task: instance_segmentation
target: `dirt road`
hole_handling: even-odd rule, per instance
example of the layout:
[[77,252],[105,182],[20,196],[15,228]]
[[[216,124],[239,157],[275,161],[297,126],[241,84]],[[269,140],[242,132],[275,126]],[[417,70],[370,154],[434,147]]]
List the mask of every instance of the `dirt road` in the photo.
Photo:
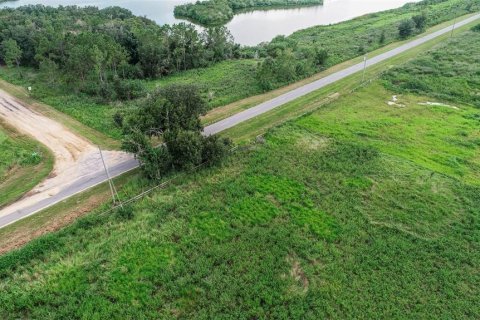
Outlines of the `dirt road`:
[[[105,172],[98,148],[82,137],[76,134],[61,124],[43,115],[30,106],[21,102],[4,91],[0,90],[0,117],[19,131],[31,136],[49,148],[54,155],[55,160],[54,169],[47,179],[42,182],[20,200],[0,210],[0,218],[30,206],[41,201],[52,197],[69,186],[90,175]],[[115,151],[102,151],[109,167],[130,160],[131,156],[123,152]]]

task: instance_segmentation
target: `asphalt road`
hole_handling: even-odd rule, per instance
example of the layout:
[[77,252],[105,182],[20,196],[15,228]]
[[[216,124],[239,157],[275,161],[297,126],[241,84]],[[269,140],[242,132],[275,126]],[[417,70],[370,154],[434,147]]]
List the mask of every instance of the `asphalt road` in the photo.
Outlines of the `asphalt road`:
[[[303,86],[246,110],[213,124],[205,128],[205,134],[215,134],[235,126],[240,123],[253,118],[310,93],[363,70],[364,66],[364,62],[362,62],[332,74],[321,79]],[[367,68],[418,46],[440,36],[452,31],[452,26],[450,26],[407,43],[396,48],[367,60],[366,64]],[[480,18],[480,13],[459,22],[455,26],[456,29]]]
[[[362,62],[332,74],[321,79],[298,88],[227,118],[204,128],[204,135],[210,135],[215,134],[235,126],[310,93],[363,70],[364,66],[364,62]],[[36,213],[81,192],[91,188],[107,180],[107,175],[103,172],[99,172],[82,178],[58,193],[29,207],[17,211],[0,218],[0,228],[4,227],[21,219]],[[396,48],[367,60],[366,66],[369,67],[393,57],[418,46],[440,36],[452,31],[453,27],[449,26],[440,30],[409,42]],[[111,176],[116,177],[133,169],[138,167],[138,162],[133,158],[108,169]],[[480,14],[477,14],[459,22],[455,26],[456,29],[480,18]]]

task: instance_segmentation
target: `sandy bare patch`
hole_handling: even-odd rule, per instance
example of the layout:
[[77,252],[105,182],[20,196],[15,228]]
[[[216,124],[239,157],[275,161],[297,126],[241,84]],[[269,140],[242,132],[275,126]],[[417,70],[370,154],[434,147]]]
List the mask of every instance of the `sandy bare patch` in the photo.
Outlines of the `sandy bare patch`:
[[423,103],[418,103],[419,105],[428,106],[438,106],[445,107],[457,110],[459,110],[459,108],[458,107],[446,104],[437,102],[432,102],[428,101]]
[[314,135],[312,134],[304,134],[296,141],[296,145],[297,145],[302,148],[308,150],[319,150],[324,149],[329,145],[330,141],[328,138]]
[[[289,274],[289,276],[296,284],[289,288],[290,293],[304,294],[308,291],[309,287],[309,281],[304,272],[298,259],[292,255],[288,255],[286,259],[288,263],[291,267]],[[281,277],[286,278],[286,274]]]
[[391,100],[386,103],[390,106],[393,106],[401,108],[404,108],[405,106],[405,105],[398,102],[398,97],[397,95],[393,95]]
[[[55,160],[54,169],[50,175],[20,200],[0,210],[0,217],[4,216],[48,198],[60,192],[77,180],[96,172],[104,171],[98,148],[86,139],[74,133],[61,124],[43,115],[30,106],[13,97],[0,89],[0,118],[14,127],[20,132],[31,136],[46,146],[53,152]],[[129,159],[131,155],[118,151],[103,151],[108,167]]]

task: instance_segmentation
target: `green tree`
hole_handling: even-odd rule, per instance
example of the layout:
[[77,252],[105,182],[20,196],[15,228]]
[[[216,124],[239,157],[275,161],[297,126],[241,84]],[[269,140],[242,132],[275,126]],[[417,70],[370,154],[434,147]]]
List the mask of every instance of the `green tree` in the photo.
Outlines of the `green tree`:
[[[230,140],[216,137],[205,137],[202,133],[203,128],[200,122],[200,116],[205,112],[205,104],[198,91],[197,87],[189,85],[171,85],[155,92],[143,102],[143,106],[132,113],[124,126],[124,137],[122,145],[124,150],[134,153],[141,162],[144,175],[151,179],[157,179],[172,169],[190,169],[205,162],[218,163],[227,153],[231,144]],[[164,143],[157,147],[153,147],[152,137],[160,137]]]
[[412,35],[415,27],[415,24],[413,20],[412,19],[408,19],[401,22],[398,27],[399,35],[401,39],[405,39]]
[[427,18],[425,14],[419,14],[421,15],[416,15],[412,17],[412,21],[413,21],[417,30],[422,31],[425,29],[427,22]]
[[329,56],[327,51],[325,49],[317,48],[315,50],[315,65],[321,67],[319,66],[323,66],[326,62]]
[[384,44],[386,39],[386,35],[385,30],[382,30],[382,31],[380,35],[379,42],[380,44]]
[[194,131],[198,131],[202,129],[199,117],[205,113],[206,109],[206,104],[201,96],[197,87],[192,85],[172,85],[159,89],[150,95],[132,116],[129,120],[129,126],[135,128],[150,137],[163,135],[167,131],[189,130]]
[[177,169],[185,169],[189,170],[202,163],[202,150],[204,138],[199,131],[193,131],[179,130],[177,131],[170,131],[165,133],[163,137],[168,150],[173,161],[173,166]]
[[13,67],[15,64],[18,68],[20,64],[20,60],[22,56],[22,51],[20,47],[18,45],[16,40],[12,39],[8,39],[3,41],[2,42],[1,46],[2,52],[2,58],[8,67]]

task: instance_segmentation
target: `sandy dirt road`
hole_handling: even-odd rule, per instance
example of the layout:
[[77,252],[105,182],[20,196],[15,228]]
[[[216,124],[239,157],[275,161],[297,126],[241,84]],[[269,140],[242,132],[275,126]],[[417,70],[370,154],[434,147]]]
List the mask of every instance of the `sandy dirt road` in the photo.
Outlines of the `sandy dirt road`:
[[[43,115],[30,106],[22,102],[0,89],[0,117],[21,132],[30,135],[50,149],[54,155],[55,162],[53,171],[49,176],[21,199],[10,205],[0,209],[0,218],[26,208],[45,199],[51,198],[70,186],[90,175],[98,175],[104,173],[104,169],[98,148],[86,139],[76,134],[61,124]],[[117,151],[103,151],[103,155],[109,167],[130,160],[131,156],[123,152]]]

